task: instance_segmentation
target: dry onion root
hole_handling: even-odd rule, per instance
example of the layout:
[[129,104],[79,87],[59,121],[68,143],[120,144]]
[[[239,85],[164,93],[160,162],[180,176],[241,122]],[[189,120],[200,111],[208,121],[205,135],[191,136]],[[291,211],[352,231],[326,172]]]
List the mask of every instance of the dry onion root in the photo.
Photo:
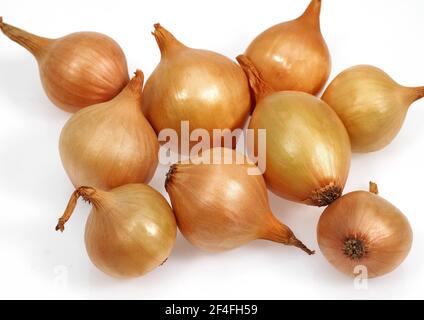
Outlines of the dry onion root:
[[289,90],[306,92],[315,95],[323,88],[329,76],[331,69],[331,59],[329,51],[320,29],[320,20],[321,0],[312,0],[304,13],[298,18],[294,20],[276,25],[265,31],[252,41],[245,53],[259,71],[263,78],[271,87],[277,91],[282,91]]
[[[258,129],[266,129],[266,168],[262,168],[266,182],[273,192],[286,199],[314,206],[326,206],[341,196],[349,173],[351,154],[351,148],[348,135],[345,128],[335,112],[323,101],[307,93],[293,91],[275,92],[262,78],[260,74],[247,57],[240,55],[237,59],[247,74],[252,88],[256,96],[257,103],[248,128],[255,130],[255,135],[258,136]],[[255,144],[250,153],[258,156],[258,143]]]
[[171,208],[163,196],[152,188],[142,184],[131,184],[116,188],[108,192],[90,187],[78,187],[72,195],[64,214],[59,220],[55,230],[64,231],[64,226],[71,216],[74,210],[79,196],[91,203],[93,207],[86,224],[85,235],[85,242],[88,255],[95,266],[106,273],[115,277],[127,278],[141,276],[161,265],[168,257],[174,245],[176,237],[176,222]]
[[147,183],[153,176],[157,166],[159,145],[156,134],[144,116],[141,110],[142,98],[141,93],[144,77],[141,71],[137,70],[134,76],[124,90],[116,97],[110,101],[82,109],[71,117],[62,130],[60,138],[60,153],[63,165],[70,179],[75,187],[86,185],[106,190],[130,183]]
[[3,22],[0,16],[0,28],[6,36],[28,50],[38,61],[40,76],[45,92],[54,104],[65,111],[74,112],[84,107],[107,101],[113,98],[125,87],[129,79],[126,58],[120,46],[111,38],[103,34],[92,32],[82,32],[74,33],[58,39],[50,39],[37,36]]
[[326,208],[320,218],[317,230],[320,249],[329,262],[340,271],[354,277],[358,266],[366,268],[367,276],[371,278],[381,276],[390,272],[397,268],[407,256],[411,248],[413,236],[409,222],[402,212],[387,201],[379,196],[376,184],[370,183],[370,192],[358,191],[345,195]]
[[324,93],[322,99],[328,103],[335,111],[343,122],[350,136],[353,151],[363,153],[377,151],[385,147],[396,137],[402,126],[410,105],[415,101],[424,97],[424,87],[407,87],[399,85],[383,71],[375,67],[367,65],[358,65],[341,72],[330,84]]
[[[209,133],[209,137],[213,137],[212,133],[213,129],[231,129],[242,128],[249,114],[251,105],[249,86],[245,75],[239,66],[228,58],[214,52],[189,48],[176,39],[171,33],[160,25],[156,24],[153,34],[161,51],[161,61],[147,81],[143,95],[143,111],[157,133],[164,129],[173,129],[180,135],[182,121],[189,121],[190,133],[195,129],[205,129]],[[214,141],[208,141],[211,145]]]
[[[314,253],[295,237],[292,231],[272,214],[268,201],[268,196],[265,183],[256,166],[240,155],[244,159],[242,164],[236,164],[236,152],[230,149],[220,148],[215,148],[205,151],[199,158],[192,158],[192,161],[173,165],[168,172],[165,187],[170,197],[179,228],[185,238],[195,246],[201,249],[212,252],[218,252],[232,249],[243,245],[254,240],[261,239],[298,247],[310,255]],[[209,164],[213,159],[219,159],[218,164]],[[250,175],[248,170],[254,170],[257,175]]]

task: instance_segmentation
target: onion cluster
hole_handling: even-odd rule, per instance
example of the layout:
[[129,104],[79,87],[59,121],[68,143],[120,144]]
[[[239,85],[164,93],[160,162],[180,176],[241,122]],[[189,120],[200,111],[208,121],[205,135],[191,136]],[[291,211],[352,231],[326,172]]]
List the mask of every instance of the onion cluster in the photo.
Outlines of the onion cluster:
[[[331,57],[319,25],[322,0],[312,0],[303,14],[296,19],[273,26],[258,35],[237,58],[238,63],[218,53],[188,47],[160,24],[155,24],[153,33],[160,51],[160,61],[143,88],[144,74],[139,69],[129,80],[126,58],[120,46],[108,36],[93,32],[77,32],[55,39],[40,37],[8,24],[0,16],[0,29],[9,38],[28,50],[37,60],[42,84],[47,95],[56,106],[74,113],[63,127],[60,137],[59,150],[63,166],[75,189],[55,230],[63,231],[80,197],[93,206],[86,223],[85,242],[88,255],[95,266],[111,276],[125,278],[141,276],[163,264],[169,257],[176,240],[177,228],[192,245],[208,252],[219,252],[234,249],[255,240],[267,240],[301,249],[309,255],[316,253],[299,240],[292,230],[274,216],[269,205],[267,187],[281,197],[299,203],[326,208],[320,217],[317,229],[317,240],[322,253],[335,268],[348,275],[354,276],[358,267],[364,267],[368,277],[378,277],[393,271],[405,260],[412,246],[412,229],[405,215],[389,202],[378,195],[376,184],[370,183],[370,192],[358,191],[343,195],[351,164],[351,152],[372,152],[384,148],[395,138],[402,126],[410,105],[424,96],[424,87],[406,87],[397,83],[379,68],[366,65],[354,66],[340,73],[329,85],[320,99],[315,96],[323,89],[331,70]],[[191,149],[190,159],[172,165],[164,180],[172,207],[160,193],[146,184],[152,179],[159,162],[159,138],[168,128],[179,138],[178,152],[183,153],[183,145]],[[254,143],[247,143],[248,154],[257,160],[256,164],[243,154],[234,151],[233,130],[243,128],[251,112],[248,128],[254,132]],[[231,144],[222,147],[227,132],[231,132]],[[181,131],[186,120],[189,126],[189,137]],[[198,137],[206,148],[193,149]],[[265,163],[258,160],[265,145]],[[266,131],[266,138],[261,142],[261,131]],[[217,138],[216,129],[221,130]]]

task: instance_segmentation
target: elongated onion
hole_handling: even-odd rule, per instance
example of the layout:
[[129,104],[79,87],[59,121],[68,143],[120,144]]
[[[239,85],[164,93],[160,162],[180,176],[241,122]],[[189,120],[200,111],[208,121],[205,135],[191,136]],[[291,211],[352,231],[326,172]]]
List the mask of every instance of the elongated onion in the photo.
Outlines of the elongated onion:
[[0,28],[5,35],[25,48],[36,58],[39,66],[40,76],[45,92],[54,104],[64,110],[74,112],[84,107],[107,101],[113,98],[125,87],[129,79],[125,55],[119,45],[111,38],[103,34],[91,32],[82,32],[74,33],[58,39],[50,39],[37,36],[3,22],[0,16]]
[[400,265],[409,253],[412,243],[412,230],[406,217],[395,207],[390,203],[377,195],[377,186],[371,182],[370,192],[358,191],[345,195],[326,208],[319,221],[318,228],[318,241],[321,251],[332,265],[345,274],[352,276],[359,272],[366,272],[369,278],[381,276],[390,272]]
[[143,96],[144,100],[143,111],[157,133],[164,129],[175,129],[181,138],[181,121],[189,121],[190,133],[195,129],[206,129],[211,138],[213,129],[231,129],[242,128],[248,116],[251,105],[249,87],[245,74],[237,64],[224,56],[210,51],[193,49],[185,46],[180,42],[168,31],[156,23],[154,34],[162,55],[160,62],[146,83]]
[[[203,152],[201,156],[188,162],[173,165],[168,172],[165,187],[170,197],[179,228],[184,236],[195,246],[207,251],[216,252],[233,249],[256,239],[263,239],[298,247],[309,254],[314,254],[299,241],[288,227],[277,220],[272,213],[268,203],[268,196],[264,180],[254,164],[249,163],[245,157],[230,149],[220,148],[214,148]],[[251,175],[253,170],[257,175]],[[236,161],[241,158],[241,162]]]
[[402,126],[410,105],[415,101],[424,97],[424,87],[407,87],[399,85],[383,71],[375,67],[367,65],[357,65],[342,72],[332,81],[324,93],[322,99],[328,103],[335,111],[343,122],[350,136],[353,152],[371,152],[379,150],[385,147],[396,137]]
[[[269,85],[263,80],[248,58],[239,55],[238,60],[248,75],[252,88],[256,95],[257,104],[249,125],[249,129],[254,129],[257,137],[259,129],[266,129],[266,168],[262,168],[265,179],[271,190],[280,196],[290,200],[316,206],[325,206],[341,196],[349,173],[351,155],[349,138],[343,124],[332,109],[323,101],[307,93],[293,91],[279,92],[273,92]],[[258,156],[258,142],[255,146],[254,154]]]
[[111,101],[85,108],[73,115],[63,128],[60,139],[60,155],[65,169],[75,187],[87,185],[106,190],[126,184],[146,182],[150,181],[156,169],[158,162],[158,152],[159,146],[156,135],[141,111],[141,91],[144,77],[141,71],[137,70],[134,77],[123,91]]
[[59,220],[56,230],[63,231],[65,223],[70,219],[79,197],[91,203],[93,207],[86,224],[85,237],[86,248],[91,261],[102,271],[112,276],[129,278],[140,276],[152,270],[163,263],[168,257],[174,245],[176,237],[176,221],[170,206],[162,195],[149,186],[141,184],[131,184],[116,188],[108,192],[90,187],[80,187],[73,193],[65,212]]
[[324,86],[329,76],[331,69],[331,60],[329,51],[320,29],[320,20],[321,0],[312,0],[304,13],[298,18],[294,20],[276,25],[265,31],[252,41],[245,53],[258,70],[266,82],[277,91],[291,90],[296,91],[301,91],[313,94],[317,94]]

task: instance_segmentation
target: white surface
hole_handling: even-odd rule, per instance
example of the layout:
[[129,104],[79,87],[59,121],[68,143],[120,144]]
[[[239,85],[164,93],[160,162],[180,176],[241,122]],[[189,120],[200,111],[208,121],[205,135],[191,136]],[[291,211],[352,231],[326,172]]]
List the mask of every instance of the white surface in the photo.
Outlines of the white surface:
[[[388,148],[378,153],[354,156],[349,180],[345,191],[365,189],[370,178],[379,183],[381,195],[401,209],[409,218],[414,231],[414,246],[409,256],[399,269],[384,277],[369,281],[367,290],[355,290],[352,280],[334,270],[319,252],[311,258],[295,249],[260,240],[237,250],[217,255],[205,254],[192,247],[180,236],[171,257],[165,265],[144,277],[128,281],[115,280],[101,273],[90,262],[86,254],[83,239],[85,221],[89,211],[88,205],[79,204],[63,235],[53,231],[73,189],[62,168],[57,147],[60,130],[70,115],[54,107],[43,93],[34,59],[21,47],[0,35],[0,294],[0,298],[216,298],[290,299],[295,298],[424,298],[424,216],[421,205],[424,174],[424,101],[416,102],[410,111],[400,135]],[[0,13],[7,22],[44,36],[57,37],[76,31],[91,30],[108,34],[120,43],[127,55],[130,71],[141,67],[148,76],[159,60],[159,53],[151,33],[153,23],[160,22],[187,45],[217,51],[232,57],[242,52],[254,36],[269,26],[298,16],[306,7],[309,0],[237,1],[91,1],[33,1],[1,0]],[[379,0],[323,0],[322,29],[333,58],[332,78],[344,68],[361,63],[373,64],[383,69],[404,85],[424,85],[424,45],[422,39],[424,4],[422,0],[395,1]],[[270,195],[273,211],[295,231],[298,236],[313,249],[318,249],[315,237],[315,229],[321,209],[297,205]],[[163,182],[167,167],[159,168],[151,185],[164,193]]]

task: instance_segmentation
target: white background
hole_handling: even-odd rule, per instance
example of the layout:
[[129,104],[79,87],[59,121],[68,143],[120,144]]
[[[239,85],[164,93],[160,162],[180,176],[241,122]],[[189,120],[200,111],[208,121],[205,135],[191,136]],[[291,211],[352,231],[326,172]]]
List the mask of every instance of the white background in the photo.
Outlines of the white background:
[[[422,209],[424,170],[424,101],[419,101],[412,106],[401,133],[389,147],[377,153],[354,156],[347,191],[367,188],[369,179],[377,181],[382,195],[402,210],[409,218],[414,231],[414,245],[408,258],[396,271],[386,276],[369,281],[367,290],[356,290],[352,280],[334,270],[318,251],[315,256],[310,257],[295,249],[260,240],[235,251],[213,255],[200,252],[179,236],[174,251],[166,264],[144,277],[128,281],[116,280],[103,274],[92,265],[86,255],[83,238],[85,221],[90,209],[88,205],[79,204],[64,234],[55,232],[54,227],[66,204],[73,188],[62,168],[58,151],[58,138],[62,127],[70,115],[53,106],[42,92],[35,60],[21,47],[0,34],[0,298],[134,298],[138,299],[209,298],[271,299],[320,298],[424,298],[424,213]],[[159,61],[159,52],[151,33],[153,23],[160,22],[189,46],[213,50],[233,57],[242,52],[257,33],[277,23],[297,17],[306,7],[309,0],[214,1],[104,1],[31,1],[1,0],[0,13],[7,22],[46,37],[58,37],[76,31],[89,30],[102,32],[111,36],[119,42],[127,55],[130,71],[141,67],[148,76]],[[383,69],[403,85],[424,85],[424,43],[422,39],[424,27],[424,2],[420,0],[399,1],[395,0],[323,0],[322,29],[333,58],[332,77],[347,67],[362,63],[373,64]],[[318,249],[315,230],[321,209],[293,204],[269,194],[273,210],[310,247]],[[161,166],[151,184],[166,195],[163,185],[166,166]]]

